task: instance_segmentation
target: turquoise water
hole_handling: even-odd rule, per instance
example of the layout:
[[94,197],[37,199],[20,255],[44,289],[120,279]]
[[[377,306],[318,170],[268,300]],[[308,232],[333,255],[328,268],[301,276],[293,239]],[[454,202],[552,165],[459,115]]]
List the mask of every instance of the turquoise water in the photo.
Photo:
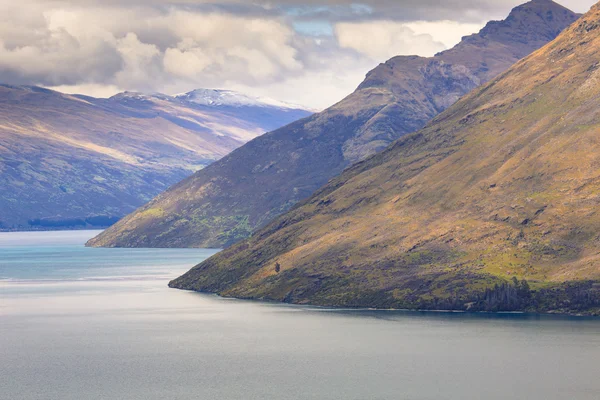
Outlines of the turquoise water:
[[101,231],[59,231],[57,232],[0,233],[0,280],[23,281],[33,280],[38,281],[63,281],[105,279],[150,279],[171,277],[174,270],[185,271],[198,262],[214,254],[217,250],[192,249],[97,249],[84,247],[85,242]]
[[481,315],[335,310],[233,300],[166,288],[168,281],[215,252],[211,250],[155,250],[85,249],[82,244],[97,232],[73,232],[23,233],[0,234],[0,399],[81,399],[224,399],[229,400],[275,399],[279,400],[330,399],[372,400],[386,399],[524,399],[532,400],[586,399],[600,399],[600,319],[515,315]]

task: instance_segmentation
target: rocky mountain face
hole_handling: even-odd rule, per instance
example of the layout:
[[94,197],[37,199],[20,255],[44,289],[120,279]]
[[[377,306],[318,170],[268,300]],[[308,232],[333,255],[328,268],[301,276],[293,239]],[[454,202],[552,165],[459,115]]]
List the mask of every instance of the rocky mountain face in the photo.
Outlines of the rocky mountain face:
[[68,95],[36,87],[0,86],[0,229],[30,229],[107,226],[148,201],[160,192],[261,134],[311,114],[307,111],[256,102],[250,105],[228,104],[200,104],[161,94],[122,93],[109,99],[99,99],[83,96]]
[[405,136],[383,151],[352,167],[320,189],[316,194],[244,241],[221,252],[171,283],[171,287],[214,292],[229,296],[337,306],[505,311],[525,311],[600,314],[600,139],[600,5],[596,6],[554,41],[516,64],[506,73],[468,95],[416,133]]
[[578,15],[553,2],[546,0],[535,0],[513,10],[507,20],[489,23],[480,33],[467,37],[456,47],[430,58],[416,57],[396,57],[372,70],[355,92],[331,108],[253,140],[228,156],[170,189],[90,242],[91,246],[126,247],[224,247],[249,236],[252,232],[286,211],[352,164],[383,149],[396,139],[422,128],[427,122],[474,88],[505,70],[518,60],[554,38],[559,32],[577,19]]

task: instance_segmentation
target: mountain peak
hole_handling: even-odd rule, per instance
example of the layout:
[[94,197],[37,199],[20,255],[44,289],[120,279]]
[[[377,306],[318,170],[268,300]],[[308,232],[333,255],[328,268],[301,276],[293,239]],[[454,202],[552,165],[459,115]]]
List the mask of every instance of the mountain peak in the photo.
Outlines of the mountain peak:
[[[541,17],[546,19],[550,21],[552,20],[552,15],[548,14],[549,12],[558,13],[558,16],[565,15],[573,13],[572,11],[558,3],[551,0],[532,0],[532,1],[525,3],[514,8],[509,15],[508,19],[514,16],[518,16],[519,14],[538,13],[547,13],[545,14],[540,14]],[[581,16],[581,13],[576,15]]]
[[514,7],[506,19],[499,21],[490,21],[479,33],[463,38],[463,42],[468,42],[480,39],[494,40],[503,43],[516,40],[523,42],[546,42],[552,39],[568,25],[575,21],[580,15],[551,0],[531,0],[533,1]]
[[[443,62],[463,65],[474,71],[476,76],[486,82],[496,74],[491,72],[500,68],[505,69],[510,66],[499,60],[497,55],[510,49],[511,54],[517,59],[525,57],[554,39],[566,28],[582,16],[550,0],[532,0],[513,9],[505,20],[491,21],[477,33],[463,37],[462,41],[453,48],[437,54],[435,58]],[[500,66],[496,64],[500,61]]]

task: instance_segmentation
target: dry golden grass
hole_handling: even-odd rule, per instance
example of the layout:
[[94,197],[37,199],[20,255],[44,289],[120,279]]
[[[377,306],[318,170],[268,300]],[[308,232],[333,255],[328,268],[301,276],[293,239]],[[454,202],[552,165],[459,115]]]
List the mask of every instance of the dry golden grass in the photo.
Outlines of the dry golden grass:
[[[421,303],[461,295],[465,300],[486,288],[514,277],[531,281],[536,287],[588,280],[600,281],[600,79],[600,5],[596,7],[553,42],[522,61],[494,81],[471,93],[420,131],[401,139],[383,152],[347,170],[298,207],[269,224],[250,239],[220,253],[172,283],[177,287],[214,291],[227,295],[324,304],[357,304],[365,306],[375,295],[379,305],[390,304],[390,295],[401,304],[410,303],[415,295]],[[280,263],[281,273],[274,273],[273,264]]]

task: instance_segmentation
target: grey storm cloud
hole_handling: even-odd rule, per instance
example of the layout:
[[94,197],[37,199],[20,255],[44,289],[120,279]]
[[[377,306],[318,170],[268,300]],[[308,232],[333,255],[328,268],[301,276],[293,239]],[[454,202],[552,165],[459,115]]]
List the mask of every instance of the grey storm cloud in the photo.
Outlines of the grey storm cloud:
[[[520,1],[482,0],[337,0],[326,1],[304,0],[207,1],[163,0],[0,0],[0,81],[13,84],[31,84],[94,95],[107,95],[123,90],[179,92],[201,87],[226,88],[245,91],[320,108],[335,102],[355,88],[368,70],[392,56],[403,54],[431,55],[456,43],[461,36],[475,32],[488,20],[503,18]],[[565,0],[564,5],[582,13],[593,4],[593,0]]]

